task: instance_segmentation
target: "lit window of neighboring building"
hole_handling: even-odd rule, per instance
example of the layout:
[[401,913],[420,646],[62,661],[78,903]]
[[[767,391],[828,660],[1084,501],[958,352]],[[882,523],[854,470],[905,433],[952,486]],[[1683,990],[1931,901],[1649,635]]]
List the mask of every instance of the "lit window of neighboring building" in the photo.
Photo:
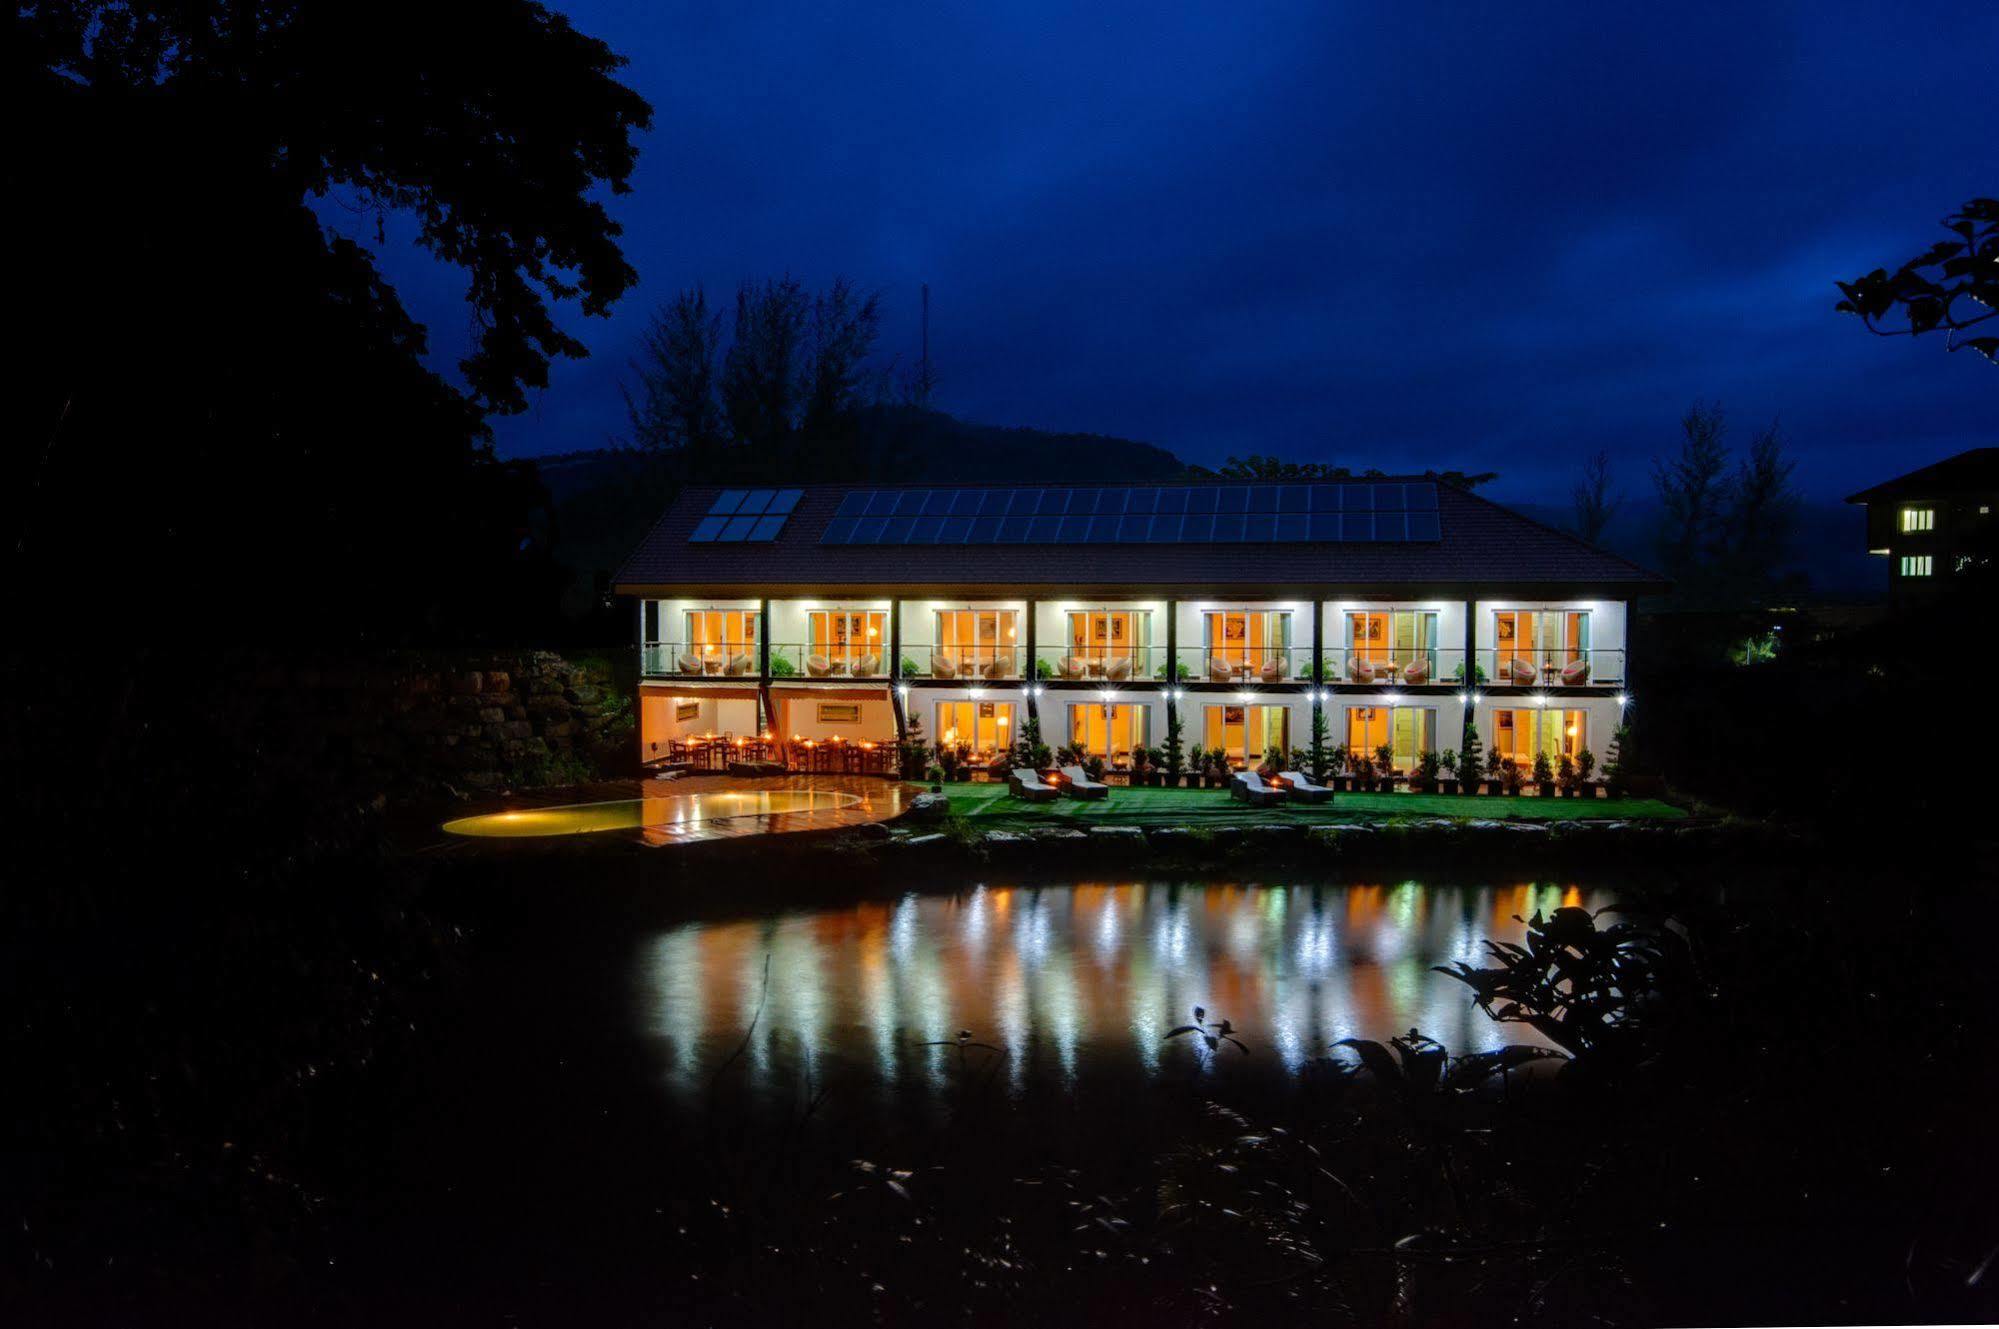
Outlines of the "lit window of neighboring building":
[[1928,555],[1903,555],[1900,560],[1900,574],[1905,577],[1929,577],[1932,573],[1932,557]]
[[1915,532],[1934,530],[1934,509],[1909,507],[1901,510],[1901,531],[1906,532]]

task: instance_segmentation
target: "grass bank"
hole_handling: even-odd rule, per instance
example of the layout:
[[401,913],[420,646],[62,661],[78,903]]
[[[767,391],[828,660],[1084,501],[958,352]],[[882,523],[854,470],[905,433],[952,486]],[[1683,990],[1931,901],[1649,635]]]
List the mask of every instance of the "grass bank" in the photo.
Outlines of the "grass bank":
[[943,786],[953,812],[986,830],[1069,821],[1100,825],[1216,827],[1226,826],[1335,824],[1409,817],[1441,817],[1484,820],[1561,821],[1582,819],[1671,820],[1688,816],[1684,809],[1653,799],[1566,799],[1401,793],[1343,793],[1322,805],[1287,804],[1258,809],[1234,800],[1223,790],[1141,788],[1117,788],[1103,801],[1086,802],[1064,798],[1053,803],[1031,804],[1011,797],[1003,784],[954,783]]

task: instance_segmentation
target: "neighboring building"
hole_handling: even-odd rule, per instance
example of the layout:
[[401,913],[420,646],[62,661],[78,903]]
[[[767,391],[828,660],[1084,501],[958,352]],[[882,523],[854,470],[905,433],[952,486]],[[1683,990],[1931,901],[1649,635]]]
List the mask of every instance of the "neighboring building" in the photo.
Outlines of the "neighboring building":
[[1892,592],[1903,597],[1947,589],[1969,576],[1989,573],[1994,565],[1995,545],[1999,545],[1999,447],[1971,450],[1852,495],[1846,502],[1866,505],[1868,551],[1889,558]]
[[1605,753],[1626,701],[1628,600],[1666,588],[1655,574],[1481,498],[1422,478],[1251,484],[824,486],[754,490],[699,487],[684,491],[617,576],[617,591],[635,598],[641,643],[640,746],[647,763],[663,761],[689,735],[770,733],[779,745],[835,737],[893,742],[915,714],[927,740],[999,755],[1031,715],[1051,748],[1072,743],[1117,764],[1138,747],[1164,747],[1169,710],[1179,710],[1185,744],[1225,749],[1236,764],[1259,762],[1265,749],[1308,747],[1314,707],[1326,709],[1332,743],[1370,751],[1386,743],[1405,771],[1421,751],[1459,748],[1467,712],[1475,716],[1486,748],[1528,764],[1536,751]]

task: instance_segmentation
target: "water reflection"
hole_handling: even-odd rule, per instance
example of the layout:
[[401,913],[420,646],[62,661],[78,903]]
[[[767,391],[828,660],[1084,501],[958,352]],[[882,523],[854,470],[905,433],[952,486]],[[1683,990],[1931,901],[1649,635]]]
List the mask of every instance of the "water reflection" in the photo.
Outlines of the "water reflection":
[[1336,887],[1247,884],[1083,884],[1061,887],[982,886],[958,896],[921,896],[750,920],[686,925],[654,938],[644,951],[645,1030],[661,1042],[663,1076],[675,1094],[698,1094],[753,1027],[742,1067],[753,1088],[790,1091],[836,1079],[886,1097],[936,1092],[957,1065],[956,1049],[925,1045],[965,1030],[1006,1050],[1001,1078],[1016,1091],[1033,1082],[1073,1086],[1081,1076],[1151,1074],[1184,1063],[1184,1049],[1162,1047],[1163,1035],[1197,1003],[1236,1022],[1269,1070],[1294,1069],[1342,1037],[1383,1037],[1417,1026],[1461,1052],[1533,1039],[1524,1025],[1496,1026],[1470,1005],[1464,987],[1430,971],[1432,965],[1482,958],[1482,939],[1520,937],[1514,918],[1567,903],[1599,908],[1608,898],[1561,883],[1445,888],[1405,882]]

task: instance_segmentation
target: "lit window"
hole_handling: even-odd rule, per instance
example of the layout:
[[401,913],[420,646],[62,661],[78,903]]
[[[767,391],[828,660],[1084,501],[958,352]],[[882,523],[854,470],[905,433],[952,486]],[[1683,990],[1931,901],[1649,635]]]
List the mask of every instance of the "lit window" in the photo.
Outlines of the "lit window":
[[1917,532],[1934,530],[1934,508],[1916,508],[1910,507],[1901,510],[1901,531],[1906,532]]
[[1928,555],[1903,555],[1900,560],[1900,574],[1905,577],[1927,577],[1932,575],[1932,557]]

